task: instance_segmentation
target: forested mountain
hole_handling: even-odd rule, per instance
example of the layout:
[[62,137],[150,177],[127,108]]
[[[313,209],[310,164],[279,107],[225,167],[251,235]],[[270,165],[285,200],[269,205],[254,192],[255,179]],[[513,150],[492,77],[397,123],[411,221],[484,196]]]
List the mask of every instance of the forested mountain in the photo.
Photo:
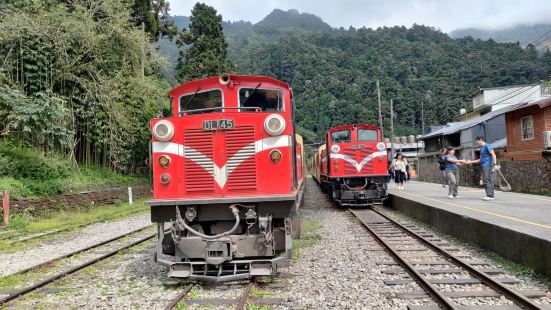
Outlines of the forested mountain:
[[547,47],[551,47],[551,24],[538,24],[534,25],[519,25],[507,28],[495,30],[476,28],[472,28],[460,29],[450,32],[450,36],[453,38],[462,38],[470,36],[476,39],[486,40],[491,39],[497,42],[507,42],[512,43],[519,42],[521,46],[525,47],[529,44],[533,44],[539,50],[545,51]]
[[[545,53],[539,57],[533,48],[524,49],[516,43],[499,43],[468,38],[455,39],[431,27],[415,25],[410,28],[398,27],[371,29],[333,29],[315,16],[291,10],[287,12],[276,10],[254,25],[242,22],[239,27],[230,27],[230,23],[224,23],[224,30],[229,43],[229,55],[236,67],[236,72],[242,74],[260,74],[273,76],[291,84],[295,92],[297,107],[297,119],[300,131],[309,142],[318,140],[327,129],[338,124],[356,122],[376,123],[377,106],[376,79],[380,79],[384,112],[385,128],[389,126],[389,99],[394,97],[396,134],[419,134],[421,130],[421,100],[425,107],[425,125],[435,125],[455,120],[461,107],[470,107],[469,94],[478,87],[485,87],[527,83],[551,77],[551,53]],[[181,25],[185,19],[177,16],[176,23]]]

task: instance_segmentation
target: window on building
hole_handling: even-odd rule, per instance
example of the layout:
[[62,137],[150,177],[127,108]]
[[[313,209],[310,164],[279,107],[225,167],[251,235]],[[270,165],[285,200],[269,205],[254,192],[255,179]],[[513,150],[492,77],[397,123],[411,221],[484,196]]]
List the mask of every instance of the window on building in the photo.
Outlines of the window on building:
[[522,140],[526,140],[533,139],[534,137],[534,129],[533,118],[530,114],[530,116],[522,117],[521,120],[522,136]]
[[339,131],[333,132],[331,134],[331,139],[332,143],[337,143],[350,142],[351,140],[351,134],[350,130],[343,130]]
[[256,107],[260,108],[264,112],[276,112],[283,111],[283,96],[281,91],[276,89],[244,88],[239,89],[239,101],[241,107],[248,107],[252,108]]
[[214,109],[217,108],[221,108],[223,104],[222,103],[222,91],[217,89],[201,91],[200,92],[183,95],[180,99],[179,106],[180,104],[180,112],[191,112],[194,110],[207,109],[211,109],[204,112],[221,111],[221,109]]
[[358,136],[357,140],[360,142],[374,142],[378,141],[378,134],[377,130],[359,129],[358,130]]

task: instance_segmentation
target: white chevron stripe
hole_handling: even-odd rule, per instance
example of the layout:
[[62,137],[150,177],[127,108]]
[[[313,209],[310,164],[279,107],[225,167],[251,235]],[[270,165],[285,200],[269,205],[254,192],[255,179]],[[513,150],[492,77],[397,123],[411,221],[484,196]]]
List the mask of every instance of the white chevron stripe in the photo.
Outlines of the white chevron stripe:
[[[249,158],[254,154],[267,150],[280,147],[287,147],[291,145],[291,136],[288,135],[284,136],[271,137],[255,141],[244,147],[232,156],[222,167],[218,167],[212,160],[193,148],[185,146],[181,144],[170,142],[153,142],[153,153],[167,153],[183,157],[189,159],[203,168],[210,174],[221,188],[224,187],[230,174],[243,162]],[[251,151],[254,146],[254,153]],[[227,163],[231,163],[230,167]]]
[[331,153],[331,158],[337,158],[342,159],[348,162],[354,166],[357,170],[359,173],[365,165],[370,161],[379,156],[385,156],[387,155],[386,151],[379,151],[371,154],[367,156],[359,163],[358,163],[353,159],[345,154]]

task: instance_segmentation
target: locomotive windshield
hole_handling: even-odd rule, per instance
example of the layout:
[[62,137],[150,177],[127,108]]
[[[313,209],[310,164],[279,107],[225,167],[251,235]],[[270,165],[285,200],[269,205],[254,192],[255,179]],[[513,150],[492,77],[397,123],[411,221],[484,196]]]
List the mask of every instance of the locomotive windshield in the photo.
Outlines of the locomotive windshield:
[[350,130],[343,130],[339,131],[336,131],[331,133],[331,139],[332,143],[337,143],[350,142],[351,140],[351,134]]
[[239,99],[240,107],[256,107],[260,108],[264,112],[276,112],[283,111],[283,96],[281,91],[276,89],[245,88],[241,88],[239,91]]
[[213,108],[222,108],[222,91],[217,89],[201,91],[181,96],[179,104],[181,112],[186,111],[190,111],[204,109],[214,109],[209,111],[203,111],[206,112],[210,112],[218,110]]
[[378,133],[376,130],[366,129],[358,129],[357,136],[358,136],[357,139],[359,142],[377,142],[378,140]]

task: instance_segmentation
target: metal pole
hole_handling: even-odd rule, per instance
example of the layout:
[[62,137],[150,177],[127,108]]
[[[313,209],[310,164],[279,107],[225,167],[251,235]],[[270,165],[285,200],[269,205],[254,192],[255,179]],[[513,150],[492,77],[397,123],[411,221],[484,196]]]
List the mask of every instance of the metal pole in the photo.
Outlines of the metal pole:
[[130,187],[128,187],[128,201],[129,205],[133,205],[133,201],[132,188]]
[[383,125],[382,118],[382,110],[381,97],[380,93],[379,80],[377,80],[376,83],[377,87],[378,99],[378,109],[379,125],[381,133],[381,137],[384,137]]
[[143,21],[142,23],[142,33],[141,52],[141,78],[143,79],[145,75],[145,25]]
[[393,121],[394,117],[393,110],[393,99],[390,99],[390,116],[391,134],[391,157],[394,158],[394,128]]
[[422,132],[421,134],[424,134],[425,133],[424,120],[424,103],[425,102],[421,101],[421,112]]
[[10,206],[10,192],[8,191],[4,191],[3,196],[3,225],[5,226],[9,226]]

